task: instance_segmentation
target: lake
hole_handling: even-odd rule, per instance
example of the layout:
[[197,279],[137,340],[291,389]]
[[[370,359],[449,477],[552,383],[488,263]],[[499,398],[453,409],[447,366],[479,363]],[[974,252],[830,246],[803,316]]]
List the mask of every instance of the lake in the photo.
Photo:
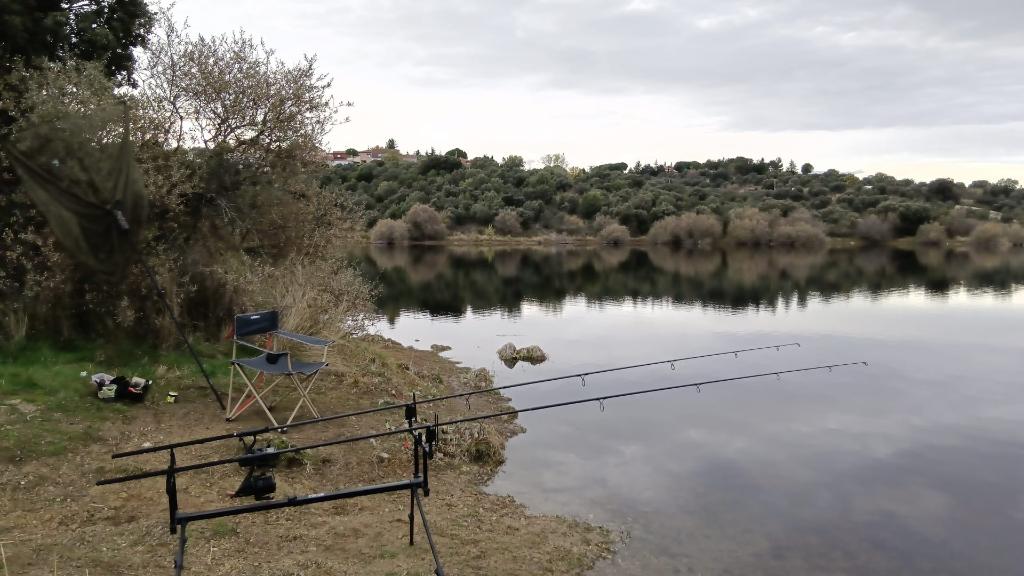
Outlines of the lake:
[[[1024,574],[1024,425],[1024,254],[988,256],[946,251],[844,250],[817,253],[753,252],[688,252],[626,248],[481,249],[432,247],[393,249],[367,246],[353,257],[366,276],[380,281],[380,334],[420,348],[442,343],[453,347],[446,355],[465,364],[494,370],[497,384],[683,356],[794,342],[800,346],[638,369],[528,387],[507,392],[517,407],[675,384],[849,361],[868,361],[870,366],[750,379],[607,401],[520,415],[527,432],[509,441],[506,463],[488,489],[513,496],[537,512],[571,515],[620,531],[625,541],[616,557],[599,565],[593,574],[793,575],[900,574],[955,575]],[[551,356],[546,364],[504,366],[495,351],[509,340],[519,346],[538,344]]]

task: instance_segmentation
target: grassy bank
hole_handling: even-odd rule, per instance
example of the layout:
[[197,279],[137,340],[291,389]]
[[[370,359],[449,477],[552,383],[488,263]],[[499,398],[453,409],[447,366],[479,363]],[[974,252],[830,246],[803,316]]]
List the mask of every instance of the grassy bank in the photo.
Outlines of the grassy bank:
[[[114,448],[169,441],[262,425],[266,422],[254,409],[228,424],[186,355],[140,351],[130,346],[59,346],[31,344],[5,350],[0,371],[2,450],[0,454],[0,531],[11,576],[45,573],[72,574],[149,574],[170,563],[175,542],[166,532],[166,502],[161,479],[104,487],[92,485],[97,478],[167,465],[159,454],[126,461],[110,461]],[[518,574],[526,561],[536,574],[581,574],[609,553],[612,537],[606,530],[565,518],[534,515],[510,498],[488,495],[482,490],[503,460],[506,440],[522,430],[511,417],[482,424],[459,427],[444,434],[436,460],[431,464],[433,494],[425,502],[449,574]],[[407,495],[386,495],[203,523],[191,527],[187,567],[192,574],[221,575],[244,573],[335,576],[342,574],[428,575],[431,568],[430,553],[421,537],[413,548],[406,544]],[[339,341],[315,398],[322,414],[399,402],[415,392],[422,396],[491,386],[488,372],[461,367],[431,351],[417,350],[375,336]],[[278,473],[278,498],[406,478],[411,470],[404,436],[307,452]],[[183,510],[214,508],[237,503],[223,497],[235,489],[243,474],[235,465],[183,475],[179,481]],[[81,371],[135,374],[156,379],[156,390],[141,404],[107,404],[96,399]],[[397,411],[291,430],[285,441],[300,444],[383,429],[402,423]],[[238,443],[226,442],[179,451],[182,463],[239,454]],[[200,347],[219,388],[226,390],[223,346]],[[472,414],[507,407],[507,399],[494,392],[474,398]],[[442,419],[470,414],[464,401],[434,405]],[[168,388],[182,393],[177,405],[162,402]],[[274,412],[287,415],[295,399],[283,399]]]
[[[0,463],[63,455],[87,442],[98,440],[104,424],[132,416],[132,406],[124,403],[105,403],[97,399],[89,377],[95,373],[136,375],[156,381],[149,402],[164,398],[167,390],[182,390],[192,393],[205,388],[198,370],[186,353],[147,350],[129,342],[113,343],[72,343],[59,346],[49,342],[22,342],[0,348]],[[220,351],[207,345],[201,352],[206,356],[215,358]]]

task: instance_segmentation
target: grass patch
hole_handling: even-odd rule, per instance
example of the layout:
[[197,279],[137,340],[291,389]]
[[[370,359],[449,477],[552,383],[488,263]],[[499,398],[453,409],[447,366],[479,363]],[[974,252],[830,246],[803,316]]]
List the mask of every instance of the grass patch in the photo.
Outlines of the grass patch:
[[209,533],[211,537],[217,539],[234,537],[240,533],[236,525],[224,520],[215,520],[209,524]]
[[[101,371],[115,375],[138,376],[155,380],[147,402],[161,402],[167,390],[199,385],[205,388],[201,375],[186,352],[163,352],[139,347],[129,342],[96,344],[92,343],[55,344],[51,342],[25,341],[0,347],[0,462],[62,455],[73,447],[97,438],[104,422],[126,415],[138,406],[124,402],[105,402],[97,399],[89,377]],[[223,353],[212,347],[204,347],[200,355],[222,357]],[[205,360],[208,370],[222,362]]]

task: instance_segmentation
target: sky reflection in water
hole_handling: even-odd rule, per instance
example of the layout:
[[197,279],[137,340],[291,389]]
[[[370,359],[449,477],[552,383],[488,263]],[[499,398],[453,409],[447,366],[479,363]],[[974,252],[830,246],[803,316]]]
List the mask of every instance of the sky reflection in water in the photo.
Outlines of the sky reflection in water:
[[[827,363],[866,359],[870,366],[729,383],[605,402],[604,414],[595,404],[521,415],[528,432],[510,441],[507,462],[489,490],[511,494],[535,510],[583,517],[628,532],[631,537],[617,558],[598,567],[596,574],[1024,574],[1024,433],[1024,398],[1020,378],[1024,324],[1024,267],[1017,256],[995,260],[960,255],[883,252],[787,256],[578,251],[441,251],[360,255],[365,273],[383,280],[381,333],[421,348],[438,342],[452,346],[451,358],[496,371],[497,384],[670,357],[797,341],[802,347],[702,360],[587,378],[585,391],[578,380],[511,390],[517,407],[599,394]],[[505,368],[494,353],[505,341],[543,346],[552,359],[543,365]]]

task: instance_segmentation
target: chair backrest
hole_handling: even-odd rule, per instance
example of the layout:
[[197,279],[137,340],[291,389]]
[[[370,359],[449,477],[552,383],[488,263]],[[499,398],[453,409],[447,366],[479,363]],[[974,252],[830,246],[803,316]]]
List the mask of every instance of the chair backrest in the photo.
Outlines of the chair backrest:
[[236,339],[251,336],[265,334],[279,329],[279,312],[275,310],[264,311],[237,315],[235,317],[234,330]]

